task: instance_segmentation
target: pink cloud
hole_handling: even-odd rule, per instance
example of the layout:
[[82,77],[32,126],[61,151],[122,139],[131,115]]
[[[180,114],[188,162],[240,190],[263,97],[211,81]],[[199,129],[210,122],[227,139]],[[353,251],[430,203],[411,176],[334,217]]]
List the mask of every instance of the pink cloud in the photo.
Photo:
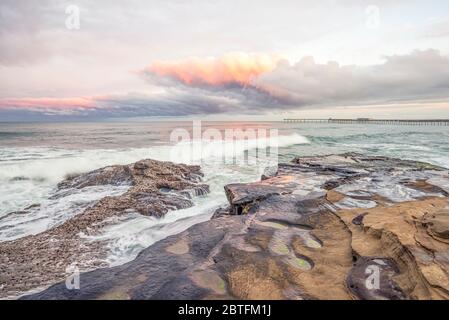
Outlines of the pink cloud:
[[177,61],[155,61],[151,65],[144,69],[144,73],[174,80],[189,86],[223,86],[237,84],[243,86],[251,85],[252,80],[263,74],[271,71],[275,69],[280,59],[278,55],[258,54],[233,53],[217,58],[193,58]]
[[20,98],[0,99],[0,108],[29,109],[69,109],[86,108],[90,108],[94,107],[94,99],[89,97],[57,98],[50,98],[44,97],[42,98]]

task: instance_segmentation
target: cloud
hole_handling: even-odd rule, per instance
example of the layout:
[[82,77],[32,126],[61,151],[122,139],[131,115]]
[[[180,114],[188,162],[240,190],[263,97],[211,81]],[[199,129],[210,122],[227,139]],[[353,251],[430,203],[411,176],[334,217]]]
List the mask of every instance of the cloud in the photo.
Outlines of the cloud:
[[22,98],[0,99],[0,118],[6,121],[38,120],[41,119],[59,117],[84,117],[89,116],[95,112],[96,107],[96,102],[93,98],[83,97],[76,97],[74,98]]
[[21,0],[3,0],[0,4],[0,65],[22,65],[35,63],[47,58],[55,46],[52,42],[53,36],[49,31],[56,25],[61,16],[58,12],[64,10],[61,7],[61,2],[46,0],[30,3],[32,2]]
[[250,85],[251,81],[262,74],[273,70],[276,66],[280,59],[277,55],[259,54],[231,53],[218,58],[194,58],[178,61],[171,62],[158,61],[154,62],[149,66],[143,70],[144,74],[151,77],[166,79],[181,83],[188,86],[199,87],[214,87],[218,86],[222,87],[243,86]]
[[106,118],[150,116],[179,116],[232,113],[237,114],[261,114],[278,110],[293,110],[301,108],[316,108],[334,106],[347,106],[376,105],[390,103],[403,104],[406,111],[407,103],[445,101],[449,100],[449,57],[435,50],[413,51],[407,55],[386,56],[383,63],[369,66],[341,65],[335,62],[319,64],[311,57],[306,57],[293,64],[270,55],[256,55],[234,54],[215,59],[209,58],[203,60],[198,58],[174,62],[152,63],[153,69],[146,68],[143,73],[150,80],[159,84],[163,90],[159,94],[135,93],[59,99],[55,98],[28,98],[0,99],[0,111],[2,115],[12,114],[16,117],[37,114],[66,117]]
[[284,104],[299,107],[310,106],[356,104],[375,104],[395,101],[400,102],[439,99],[449,99],[449,57],[441,55],[439,51],[435,50],[417,51],[407,55],[386,56],[384,63],[370,66],[357,66],[351,65],[341,66],[335,62],[329,62],[325,64],[316,63],[312,57],[307,57],[294,64],[285,61],[279,64],[273,71],[262,75],[254,81],[253,85],[260,90],[267,92]]
[[79,120],[114,118],[174,116],[182,116],[225,113],[232,110],[244,113],[246,108],[242,105],[243,98],[211,94],[198,94],[192,91],[186,91],[175,89],[168,93],[151,95],[139,93],[120,95],[99,96],[86,98],[30,98],[0,99],[0,118],[5,121],[40,120],[50,119],[55,120],[68,120],[72,119]]
[[442,38],[449,37],[449,19],[445,18],[447,19],[441,19],[434,21],[428,26],[425,29],[422,33],[422,36],[428,38]]
[[0,107],[14,109],[27,108],[40,109],[38,108],[51,109],[60,109],[83,108],[89,108],[94,107],[94,102],[92,98],[78,97],[73,98],[20,98],[4,99],[0,99]]
[[181,90],[195,89],[197,94],[219,93],[223,96],[232,97],[253,110],[282,109],[290,109],[306,107],[379,104],[393,102],[402,102],[425,101],[449,98],[449,58],[436,50],[417,50],[405,55],[385,56],[383,63],[365,66],[341,65],[336,62],[316,63],[313,57],[306,57],[293,64],[279,56],[261,55],[255,56],[243,55],[201,60],[197,58],[155,65],[145,69],[144,73],[151,76],[150,81],[171,80],[164,85],[176,86]]

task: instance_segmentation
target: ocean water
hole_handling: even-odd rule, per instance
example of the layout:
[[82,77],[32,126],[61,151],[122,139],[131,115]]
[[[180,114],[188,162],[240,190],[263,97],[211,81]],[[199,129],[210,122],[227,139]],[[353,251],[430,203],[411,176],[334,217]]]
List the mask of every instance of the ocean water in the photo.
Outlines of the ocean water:
[[[253,130],[259,134],[258,140],[200,142],[202,153],[195,152],[189,153],[189,145],[170,140],[170,136],[177,127],[194,136],[193,122],[73,123],[0,123],[0,241],[6,241],[41,232],[65,221],[106,195],[118,195],[127,189],[110,186],[89,189],[63,197],[48,199],[55,191],[56,184],[68,175],[85,172],[109,165],[131,163],[144,158],[201,164],[205,175],[204,180],[211,188],[211,194],[194,199],[195,207],[171,212],[161,219],[132,214],[119,218],[95,237],[86,240],[107,240],[110,251],[108,262],[112,265],[123,263],[132,259],[144,248],[158,240],[180,232],[192,225],[209,219],[215,209],[227,203],[223,188],[228,183],[257,181],[264,167],[300,156],[349,152],[356,152],[373,155],[383,155],[428,162],[449,168],[449,129],[445,127],[319,124],[289,124],[281,122],[202,122],[202,131],[210,129],[223,135],[226,130]],[[27,214],[7,214],[38,203],[42,204]],[[261,137],[261,132],[269,132],[277,129],[278,136]],[[272,156],[262,157],[261,147]],[[234,159],[245,159],[240,163]]]

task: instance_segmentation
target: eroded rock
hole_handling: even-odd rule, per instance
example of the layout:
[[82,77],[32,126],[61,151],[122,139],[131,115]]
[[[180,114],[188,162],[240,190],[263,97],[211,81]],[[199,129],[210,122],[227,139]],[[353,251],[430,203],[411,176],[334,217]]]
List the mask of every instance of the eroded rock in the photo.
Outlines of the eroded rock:
[[122,195],[105,197],[69,219],[63,223],[41,233],[24,237],[14,240],[0,243],[0,272],[3,286],[0,290],[0,297],[17,294],[33,288],[45,286],[65,278],[67,266],[75,264],[81,270],[91,269],[106,265],[104,259],[107,252],[102,242],[85,240],[85,235],[94,235],[109,223],[111,218],[134,212],[149,216],[161,217],[171,210],[183,209],[193,205],[191,200],[192,196],[206,194],[209,190],[208,186],[200,183],[201,172],[199,166],[190,166],[152,160],[142,160],[134,164],[122,166],[110,166],[87,173],[72,177],[60,183],[53,197],[60,199],[69,195],[76,189],[81,189],[101,185],[126,185],[130,187]]
[[449,180],[447,169],[423,163],[380,157],[371,157],[354,154],[296,158],[292,163],[279,165],[277,170],[266,174],[260,182],[229,185],[225,188],[231,208],[218,211],[213,219],[196,225],[181,233],[162,240],[142,251],[135,260],[121,266],[82,273],[80,290],[68,290],[63,283],[57,284],[40,293],[25,298],[30,299],[189,299],[226,298],[249,299],[449,299],[449,244],[446,237],[446,217],[449,200],[444,188]]
[[449,239],[449,208],[445,208],[431,215],[425,219],[425,222],[428,226],[429,231],[434,235],[441,238],[445,239]]

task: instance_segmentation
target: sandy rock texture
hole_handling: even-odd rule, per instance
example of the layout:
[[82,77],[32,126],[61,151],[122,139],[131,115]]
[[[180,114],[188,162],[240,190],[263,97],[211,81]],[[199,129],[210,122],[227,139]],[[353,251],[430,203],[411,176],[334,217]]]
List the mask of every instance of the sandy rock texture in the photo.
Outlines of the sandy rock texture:
[[[106,254],[104,244],[98,241],[90,241],[84,240],[85,236],[94,235],[110,223],[110,219],[131,213],[160,217],[166,214],[170,210],[175,210],[189,207],[193,205],[191,198],[195,196],[205,194],[209,192],[208,186],[200,183],[202,175],[199,166],[190,166],[150,160],[143,160],[130,165],[119,165],[106,167],[92,172],[71,177],[61,182],[52,196],[54,198],[62,198],[71,194],[75,190],[93,186],[104,185],[116,186],[120,185],[129,186],[126,192],[118,196],[105,197],[92,204],[85,210],[62,223],[44,232],[10,241],[0,243],[0,282],[4,285],[0,290],[0,297],[6,297],[63,280],[66,276],[66,268],[75,263],[82,270],[105,266],[103,258]],[[87,262],[85,266],[80,261]],[[26,210],[19,213],[26,214]]]
[[63,282],[34,295],[27,296],[26,299],[250,299],[449,299],[449,243],[448,239],[449,177],[448,170],[425,163],[355,154],[335,155],[297,158],[264,175],[262,180],[254,183],[226,185],[225,190],[230,206],[219,210],[210,221],[198,224],[181,233],[162,240],[142,251],[134,261],[112,268],[100,269],[81,274],[80,290],[68,290]]

